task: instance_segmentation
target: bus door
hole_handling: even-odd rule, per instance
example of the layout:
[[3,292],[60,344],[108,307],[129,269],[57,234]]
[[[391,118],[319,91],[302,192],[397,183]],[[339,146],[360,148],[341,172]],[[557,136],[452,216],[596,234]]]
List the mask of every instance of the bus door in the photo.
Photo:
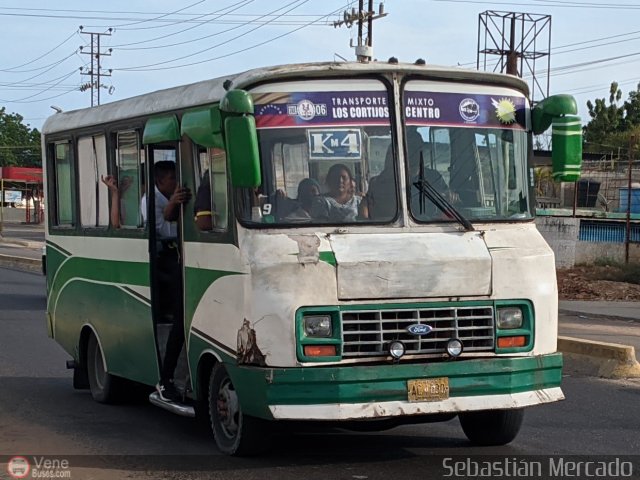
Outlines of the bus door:
[[[150,275],[151,306],[157,349],[157,361],[160,376],[164,370],[170,370],[169,378],[174,378],[174,370],[184,343],[183,311],[183,269],[182,236],[180,226],[181,206],[175,210],[175,220],[166,220],[164,214],[164,208],[177,186],[181,184],[181,178],[178,124],[175,115],[148,120],[142,142],[146,144],[147,174],[146,191],[142,206],[143,213],[148,230]],[[175,371],[176,383],[179,379],[179,372]]]
[[[239,268],[229,268],[238,260],[234,234],[230,201],[226,151],[219,146],[204,146],[183,137],[182,146],[182,182],[192,191],[192,201],[184,207],[182,222],[184,257],[184,289],[186,345],[188,352],[190,338],[188,332],[199,331],[228,344],[236,344],[236,331],[221,330],[220,325],[222,319],[235,317],[244,305],[243,289],[236,287],[232,280]],[[215,295],[226,295],[222,303]],[[209,288],[215,284],[215,294]],[[196,372],[192,370],[191,375],[193,380]],[[229,350],[228,354],[234,354],[233,350]]]

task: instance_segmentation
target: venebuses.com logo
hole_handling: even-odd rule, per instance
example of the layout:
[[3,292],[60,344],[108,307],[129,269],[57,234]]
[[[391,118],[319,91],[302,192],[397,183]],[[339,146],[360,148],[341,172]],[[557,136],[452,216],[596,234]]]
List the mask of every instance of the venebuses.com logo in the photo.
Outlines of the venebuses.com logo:
[[28,461],[25,457],[20,456],[16,456],[11,458],[7,464],[7,470],[9,474],[12,478],[18,479],[22,479],[28,477],[30,470],[30,465]]
[[33,457],[29,460],[26,456],[13,456],[7,463],[7,471],[11,479],[38,478],[61,478],[66,479],[71,478],[71,474],[69,460],[65,459],[54,459],[42,457]]

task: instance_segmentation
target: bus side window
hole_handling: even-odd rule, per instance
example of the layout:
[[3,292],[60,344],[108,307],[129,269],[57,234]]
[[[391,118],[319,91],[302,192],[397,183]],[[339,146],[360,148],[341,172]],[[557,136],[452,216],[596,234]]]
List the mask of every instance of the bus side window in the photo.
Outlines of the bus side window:
[[227,167],[225,150],[217,148],[209,148],[198,152],[196,170],[200,174],[194,207],[195,222],[198,228],[203,231],[218,230],[226,230],[228,226]]
[[103,134],[79,138],[77,143],[80,203],[80,218],[82,227],[106,227],[109,223],[108,191],[102,187],[100,180],[107,172],[106,138]]
[[53,184],[54,192],[51,192],[54,199],[51,206],[52,218],[51,224],[59,226],[71,226],[75,224],[74,205],[75,191],[74,170],[72,162],[71,147],[69,141],[61,141],[50,144],[50,151],[53,164],[54,180]]
[[144,184],[142,164],[142,158],[143,151],[140,146],[138,132],[134,130],[130,131],[117,132],[116,143],[116,149],[117,178],[120,194],[120,211],[121,225],[125,227],[141,227],[143,224],[140,211],[140,203]]

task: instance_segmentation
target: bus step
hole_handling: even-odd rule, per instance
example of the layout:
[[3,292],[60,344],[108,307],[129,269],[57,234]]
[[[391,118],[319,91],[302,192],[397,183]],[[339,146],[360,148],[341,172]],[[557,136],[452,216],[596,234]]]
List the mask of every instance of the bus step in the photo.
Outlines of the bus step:
[[188,405],[183,404],[174,402],[167,402],[162,400],[159,396],[158,392],[154,392],[149,395],[149,400],[152,404],[162,408],[171,412],[178,415],[188,417],[195,417],[195,411],[193,407]]

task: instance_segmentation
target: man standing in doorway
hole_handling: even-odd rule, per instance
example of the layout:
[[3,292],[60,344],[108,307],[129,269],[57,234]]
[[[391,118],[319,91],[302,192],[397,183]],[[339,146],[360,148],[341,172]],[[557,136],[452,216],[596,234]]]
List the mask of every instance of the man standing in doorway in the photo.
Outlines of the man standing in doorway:
[[[156,386],[160,398],[165,401],[178,401],[181,395],[173,383],[174,372],[184,343],[184,328],[182,302],[182,277],[177,230],[177,222],[180,211],[180,205],[190,201],[191,192],[177,184],[175,161],[159,161],[153,165],[155,182],[154,195],[155,204],[156,256],[158,297],[159,323],[171,323],[171,329],[167,339],[165,355],[161,367],[160,381]],[[145,223],[147,210],[146,197],[142,197],[141,210]]]

